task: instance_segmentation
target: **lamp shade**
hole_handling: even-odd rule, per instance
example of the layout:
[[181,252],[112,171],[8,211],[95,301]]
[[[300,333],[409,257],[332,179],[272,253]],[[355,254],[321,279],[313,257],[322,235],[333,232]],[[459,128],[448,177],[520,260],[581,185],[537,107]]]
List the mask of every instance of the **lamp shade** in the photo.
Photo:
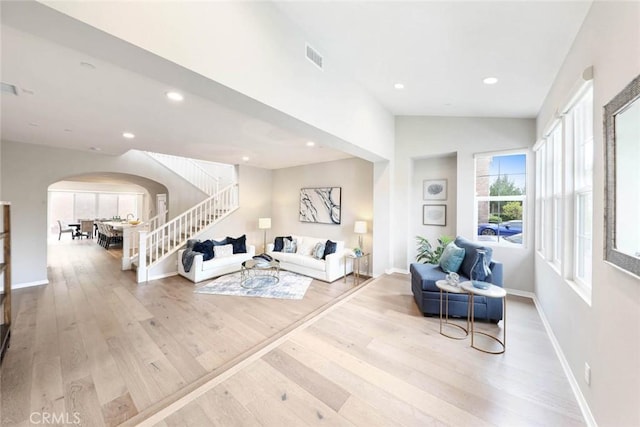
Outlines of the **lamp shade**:
[[259,218],[259,222],[258,227],[260,229],[270,229],[271,227],[271,218]]
[[367,232],[367,225],[366,221],[355,221],[354,232],[355,233],[362,234],[366,234]]

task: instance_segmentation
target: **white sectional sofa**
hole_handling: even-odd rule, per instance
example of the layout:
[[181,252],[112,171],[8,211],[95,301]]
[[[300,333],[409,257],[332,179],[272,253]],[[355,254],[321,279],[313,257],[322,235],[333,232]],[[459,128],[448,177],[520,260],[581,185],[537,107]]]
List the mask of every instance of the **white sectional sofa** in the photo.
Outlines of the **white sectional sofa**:
[[[255,246],[251,245],[246,245],[247,253],[239,253],[223,257],[215,257],[207,261],[203,261],[203,255],[199,254],[195,255],[190,271],[186,273],[182,261],[182,257],[185,249],[178,251],[178,273],[182,276],[196,283],[205,280],[235,272],[240,271],[242,262],[251,259],[255,254]],[[223,240],[221,239],[213,239],[216,240]]]
[[[290,236],[297,241],[297,253],[287,253],[274,251],[274,243],[267,244],[267,253],[274,258],[280,261],[280,268],[286,270],[318,279],[327,282],[332,282],[344,276],[345,272],[345,254],[352,253],[352,250],[345,248],[343,241],[336,241],[336,252],[332,254],[327,255],[325,260],[314,258],[310,253],[317,242],[321,242],[326,243],[327,239],[305,236]],[[347,263],[347,274],[352,272],[352,263]]]

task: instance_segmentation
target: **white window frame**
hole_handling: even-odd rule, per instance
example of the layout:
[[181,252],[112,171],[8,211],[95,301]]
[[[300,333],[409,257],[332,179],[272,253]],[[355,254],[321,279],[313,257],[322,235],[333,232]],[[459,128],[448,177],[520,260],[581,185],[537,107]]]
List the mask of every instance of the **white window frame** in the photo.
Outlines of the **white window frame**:
[[[522,244],[509,244],[508,247],[519,248],[526,248],[528,241],[528,232],[530,228],[528,224],[528,217],[527,213],[528,209],[527,199],[527,195],[530,191],[529,184],[530,167],[529,160],[530,151],[526,149],[517,149],[515,150],[507,150],[491,152],[478,153],[474,154],[474,190],[476,189],[477,171],[477,160],[480,158],[490,158],[514,155],[525,155],[525,194],[516,196],[478,196],[475,190],[474,211],[474,240],[478,241],[477,229],[479,224],[478,217],[478,206],[480,202],[507,201],[518,201],[522,202],[522,221],[523,225],[522,230]],[[500,240],[496,241],[480,241],[488,246],[508,246]]]
[[[592,268],[593,238],[592,231],[584,228],[585,223],[590,224],[593,229],[593,148],[594,144],[593,125],[593,88],[590,84],[585,87],[567,113],[567,119],[572,122],[573,134],[573,148],[574,168],[572,192],[574,207],[574,246],[572,254],[575,260],[572,273],[573,280],[580,286],[591,289],[592,283]],[[589,271],[586,275],[581,274],[581,267],[584,263],[584,271]],[[590,157],[585,165],[581,160],[588,156]],[[585,199],[588,206],[582,203]],[[588,245],[591,249],[585,251]],[[585,207],[588,212],[583,212]]]
[[[591,80],[583,83],[559,116],[549,127],[544,139],[538,142],[534,148],[537,163],[536,168],[536,202],[537,224],[536,243],[538,252],[558,273],[587,303],[591,305],[593,249],[593,88]],[[581,150],[589,150],[586,165],[582,164]]]

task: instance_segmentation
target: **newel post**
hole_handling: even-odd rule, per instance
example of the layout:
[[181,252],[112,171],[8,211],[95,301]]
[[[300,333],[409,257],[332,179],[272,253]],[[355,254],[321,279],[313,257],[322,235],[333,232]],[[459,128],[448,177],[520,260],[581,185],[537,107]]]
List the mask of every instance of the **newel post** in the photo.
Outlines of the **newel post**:
[[142,229],[139,233],[138,258],[137,277],[137,283],[139,283],[147,281],[147,264],[146,266],[147,258],[147,238],[148,231]]

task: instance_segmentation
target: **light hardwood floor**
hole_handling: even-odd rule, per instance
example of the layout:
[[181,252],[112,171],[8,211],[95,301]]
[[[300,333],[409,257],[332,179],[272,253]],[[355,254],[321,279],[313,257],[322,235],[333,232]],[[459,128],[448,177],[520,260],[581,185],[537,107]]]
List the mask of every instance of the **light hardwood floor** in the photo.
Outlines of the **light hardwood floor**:
[[[440,335],[438,319],[421,317],[413,301],[408,276],[392,275],[374,280],[349,297],[281,339],[277,346],[255,360],[240,363],[221,381],[212,381],[198,397],[188,396],[143,424],[161,426],[209,425],[222,426],[298,426],[311,425],[406,426],[447,425],[462,426],[572,426],[585,425],[580,411],[534,306],[529,299],[509,296],[507,351],[502,355],[484,354],[469,347],[469,340],[451,340]],[[496,333],[500,327],[490,324],[481,324],[482,330]]]
[[14,321],[11,346],[0,368],[0,418],[3,426],[29,425],[31,414],[36,414],[32,420],[41,421],[41,413],[62,414],[72,422],[74,412],[80,416],[82,425],[117,425],[183,390],[193,387],[257,350],[353,287],[351,281],[345,284],[342,280],[329,284],[314,280],[303,299],[299,301],[193,294],[194,284],[179,276],[136,285],[133,273],[120,271],[118,258],[91,240],[51,242],[49,249],[49,285],[15,291],[13,302]]
[[[383,276],[355,289],[339,280],[330,285],[315,280],[302,302],[193,294],[193,285],[177,277],[135,286],[132,273],[118,271],[118,260],[90,240],[56,245],[50,249],[50,286],[14,292],[14,339],[0,371],[1,425],[28,425],[31,412],[79,414],[83,425],[116,425],[120,423],[165,426],[245,426],[360,425],[364,426],[487,425],[521,426],[530,425],[584,425],[580,411],[531,300],[509,296],[507,350],[502,356],[485,354],[469,348],[469,340],[454,341],[438,334],[438,318],[425,318],[419,313],[412,298],[408,275]],[[481,323],[483,330],[499,332],[499,326]],[[349,295],[333,305],[343,295]]]

